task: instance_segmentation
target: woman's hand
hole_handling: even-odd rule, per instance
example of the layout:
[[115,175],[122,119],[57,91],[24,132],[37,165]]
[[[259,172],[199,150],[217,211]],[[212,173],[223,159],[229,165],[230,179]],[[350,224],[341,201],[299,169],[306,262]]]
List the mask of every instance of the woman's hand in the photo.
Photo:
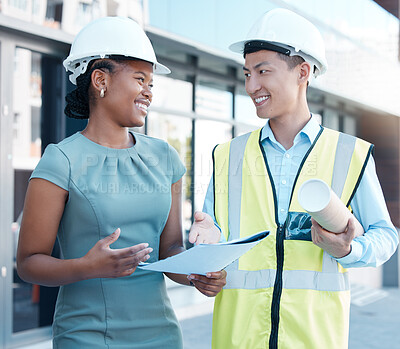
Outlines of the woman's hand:
[[205,276],[201,275],[193,274],[188,275],[188,278],[193,285],[203,294],[209,297],[215,297],[222,289],[226,284],[226,280],[227,272],[224,270],[220,270],[222,271],[206,273],[208,274]]
[[132,274],[135,271],[138,264],[149,259],[149,255],[153,250],[152,248],[148,248],[148,244],[144,243],[121,249],[111,249],[110,245],[114,243],[120,236],[120,229],[118,228],[112,234],[97,242],[82,259],[85,266],[86,273],[85,278],[114,278],[128,276]]
[[195,220],[190,230],[189,237],[189,242],[198,244],[201,243],[211,244],[219,242],[221,234],[220,230],[216,227],[212,218],[207,214],[203,212],[197,211],[194,215]]

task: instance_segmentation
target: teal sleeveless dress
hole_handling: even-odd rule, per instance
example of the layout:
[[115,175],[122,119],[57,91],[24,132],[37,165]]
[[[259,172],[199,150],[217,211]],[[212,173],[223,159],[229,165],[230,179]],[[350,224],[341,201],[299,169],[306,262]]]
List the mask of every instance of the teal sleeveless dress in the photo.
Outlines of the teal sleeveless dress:
[[[91,141],[79,132],[57,144],[49,145],[31,177],[45,179],[66,190],[70,194],[57,232],[63,259],[81,258],[101,239],[114,232],[117,227],[121,228],[121,236],[110,248],[118,249],[146,242],[154,249],[150,256],[149,263],[158,260],[160,235],[167,220],[171,204],[171,185],[183,176],[185,169],[176,151],[164,141],[135,133],[135,146],[125,149],[114,149],[105,147]],[[130,349],[183,348],[181,331],[168,297],[163,274],[137,269],[131,276],[119,278],[100,278],[82,281],[60,287],[53,323],[53,349],[86,349],[95,348]]]

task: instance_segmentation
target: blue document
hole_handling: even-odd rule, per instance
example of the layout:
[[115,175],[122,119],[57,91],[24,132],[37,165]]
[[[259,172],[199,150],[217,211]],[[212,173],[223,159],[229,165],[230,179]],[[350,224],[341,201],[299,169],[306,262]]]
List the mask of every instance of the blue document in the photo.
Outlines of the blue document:
[[199,244],[177,255],[152,263],[141,263],[138,267],[145,270],[149,270],[161,272],[167,272],[179,274],[197,274],[204,275],[208,272],[220,271],[236,260],[268,236],[269,231],[263,231],[247,237],[222,243],[212,244]]

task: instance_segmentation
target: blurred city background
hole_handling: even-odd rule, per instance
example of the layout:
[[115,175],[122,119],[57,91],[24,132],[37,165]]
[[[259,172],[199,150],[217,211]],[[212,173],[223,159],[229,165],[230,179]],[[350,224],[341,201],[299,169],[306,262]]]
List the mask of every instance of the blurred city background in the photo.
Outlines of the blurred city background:
[[[15,253],[27,181],[48,143],[55,143],[85,127],[85,122],[66,118],[63,113],[65,94],[73,88],[62,65],[74,36],[84,25],[96,18],[104,16],[129,16],[141,24],[153,43],[159,61],[173,70],[169,76],[154,76],[154,98],[145,127],[133,130],[164,139],[176,148],[188,170],[184,178],[183,224],[187,235],[194,211],[201,209],[212,171],[211,151],[216,144],[263,126],[263,122],[257,118],[253,104],[244,91],[243,58],[227,50],[229,44],[244,38],[251,25],[263,12],[278,7],[288,8],[306,17],[318,26],[325,40],[329,65],[328,73],[311,82],[307,98],[312,112],[318,115],[323,125],[364,139],[375,144],[375,162],[394,226],[400,227],[400,93],[399,0],[162,0],[0,0],[0,296],[0,348],[50,348],[51,324],[57,289],[28,284],[20,280],[15,270]],[[350,335],[350,348],[400,348],[400,320],[399,261],[397,252],[383,267],[351,270],[352,300]],[[186,348],[210,348],[210,343],[213,300],[202,296],[194,290],[168,282],[168,289],[183,330]],[[59,254],[55,245],[54,254]]]

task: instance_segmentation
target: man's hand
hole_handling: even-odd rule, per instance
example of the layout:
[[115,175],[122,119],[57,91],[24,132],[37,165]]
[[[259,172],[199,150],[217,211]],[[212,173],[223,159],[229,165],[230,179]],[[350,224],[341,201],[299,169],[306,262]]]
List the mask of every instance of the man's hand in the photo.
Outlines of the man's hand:
[[189,242],[198,244],[201,243],[205,243],[209,244],[218,243],[220,239],[221,234],[219,230],[215,225],[213,220],[208,214],[198,211],[194,215],[195,220],[190,230],[189,237]]
[[323,229],[313,218],[312,221],[311,234],[313,243],[324,250],[328,253],[335,258],[341,258],[347,255],[351,252],[351,243],[355,236],[356,230],[356,224],[355,217],[350,217],[347,227],[345,231],[341,233],[333,233]]
[[210,272],[205,276],[201,275],[193,274],[188,275],[188,278],[195,287],[203,294],[209,297],[215,297],[222,289],[226,284],[226,280],[227,272],[224,270],[217,272]]

